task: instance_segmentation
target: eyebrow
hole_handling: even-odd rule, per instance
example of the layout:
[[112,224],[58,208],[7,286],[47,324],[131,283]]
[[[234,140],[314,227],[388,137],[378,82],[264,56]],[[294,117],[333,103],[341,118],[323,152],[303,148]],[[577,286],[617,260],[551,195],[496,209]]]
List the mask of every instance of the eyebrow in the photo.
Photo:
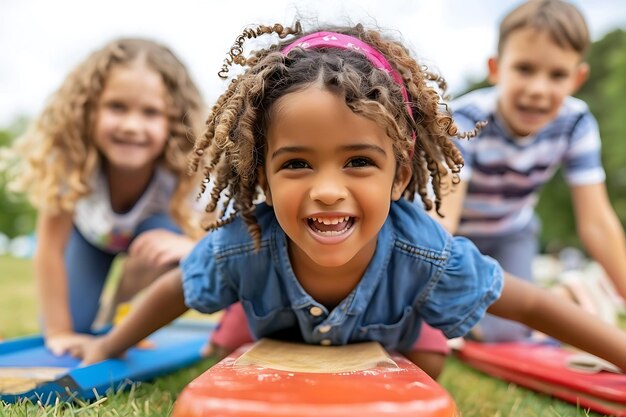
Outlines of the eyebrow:
[[[340,148],[341,151],[373,151],[382,155],[382,156],[386,156],[385,150],[379,146],[375,145],[365,144],[356,144],[352,145],[347,145]],[[308,151],[312,151],[310,147],[288,146],[277,149],[271,154],[271,160],[282,154],[287,153],[303,153]]]

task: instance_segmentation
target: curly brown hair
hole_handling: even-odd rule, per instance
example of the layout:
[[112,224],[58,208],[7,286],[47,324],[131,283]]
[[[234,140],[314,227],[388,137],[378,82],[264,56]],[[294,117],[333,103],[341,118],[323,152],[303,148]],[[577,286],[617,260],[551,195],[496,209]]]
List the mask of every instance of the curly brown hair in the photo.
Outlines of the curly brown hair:
[[[206,226],[209,231],[233,221],[236,215],[241,216],[255,242],[259,244],[260,230],[254,215],[254,202],[261,194],[256,169],[264,164],[267,123],[272,106],[280,97],[318,83],[345,99],[346,105],[354,112],[378,123],[392,140],[394,152],[398,165],[411,164],[412,176],[403,196],[411,201],[417,192],[428,210],[433,207],[433,202],[428,195],[428,182],[432,183],[434,194],[434,208],[439,211],[444,184],[443,177],[452,174],[454,183],[458,182],[458,173],[463,164],[462,156],[450,139],[451,136],[469,137],[477,134],[478,128],[460,135],[442,98],[445,88],[445,81],[418,63],[400,42],[385,38],[378,30],[366,30],[361,25],[351,28],[328,28],[322,29],[356,37],[380,51],[403,79],[409,96],[410,115],[401,92],[401,86],[386,72],[374,67],[370,61],[359,52],[334,48],[295,48],[286,55],[280,49],[304,36],[297,22],[293,27],[286,28],[279,24],[247,29],[238,37],[219,75],[226,78],[230,66],[237,64],[246,67],[245,72],[230,83],[225,93],[218,99],[209,116],[204,134],[197,139],[189,166],[192,172],[201,171],[204,176],[203,193],[210,179],[214,181],[206,211],[212,212],[220,211],[218,220]],[[292,34],[296,36],[271,47],[253,52],[247,59],[243,55],[243,44],[246,39],[274,33],[282,39]],[[218,210],[218,204],[223,198],[226,204]],[[224,207],[231,208],[230,214],[226,217]]]
[[168,112],[170,136],[159,162],[177,177],[178,183],[169,208],[173,217],[189,234],[199,227],[193,227],[190,204],[178,204],[179,200],[189,201],[188,196],[196,182],[187,174],[188,153],[192,149],[194,133],[200,132],[203,116],[203,103],[200,93],[184,65],[170,49],[152,40],[130,38],[114,40],[90,55],[70,73],[26,133],[17,140],[13,150],[20,157],[20,163],[13,167],[12,189],[28,193],[31,202],[39,210],[55,213],[61,211],[72,211],[77,200],[91,192],[90,181],[93,173],[101,164],[101,157],[92,138],[92,130],[96,115],[97,104],[112,68],[131,65],[140,62],[160,75],[168,93]]

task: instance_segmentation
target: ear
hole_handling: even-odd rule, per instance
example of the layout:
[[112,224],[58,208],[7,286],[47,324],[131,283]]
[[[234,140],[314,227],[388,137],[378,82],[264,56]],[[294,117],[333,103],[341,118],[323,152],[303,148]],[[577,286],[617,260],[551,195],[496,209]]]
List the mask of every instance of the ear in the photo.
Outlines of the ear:
[[265,201],[267,205],[272,206],[272,198],[270,189],[268,185],[267,178],[265,172],[265,168],[262,166],[257,166],[257,177],[259,185],[263,190],[265,195]]
[[488,81],[492,84],[497,84],[498,80],[498,70],[499,62],[497,57],[490,57],[487,62],[488,66]]
[[392,187],[391,194],[391,201],[397,201],[401,198],[403,193],[410,181],[412,172],[411,168],[408,164],[403,164],[398,170],[397,174]]
[[573,88],[572,92],[570,94],[574,94],[584,83],[588,78],[590,70],[589,64],[585,62],[581,62],[576,70]]

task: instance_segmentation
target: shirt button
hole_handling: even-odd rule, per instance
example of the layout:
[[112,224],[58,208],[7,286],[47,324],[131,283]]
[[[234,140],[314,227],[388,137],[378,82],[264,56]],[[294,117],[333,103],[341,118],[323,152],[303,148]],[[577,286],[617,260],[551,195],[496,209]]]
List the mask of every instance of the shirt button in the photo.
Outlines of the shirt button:
[[321,340],[320,344],[326,346],[332,345],[330,344],[332,343],[330,339],[324,339],[322,340]]
[[319,327],[319,332],[322,333],[326,333],[330,331],[331,330],[331,326],[329,325],[324,325]]
[[312,316],[318,317],[322,315],[323,314],[323,310],[320,307],[314,306],[312,307],[311,307],[309,311]]

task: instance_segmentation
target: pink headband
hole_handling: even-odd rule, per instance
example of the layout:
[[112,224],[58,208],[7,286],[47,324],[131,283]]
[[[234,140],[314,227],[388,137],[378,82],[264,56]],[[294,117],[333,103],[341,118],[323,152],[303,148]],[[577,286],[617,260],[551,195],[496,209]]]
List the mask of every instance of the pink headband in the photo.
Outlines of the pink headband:
[[[401,92],[407,108],[408,114],[412,115],[408,94],[402,78],[398,72],[392,67],[383,54],[368,44],[355,37],[334,32],[329,32],[323,31],[309,34],[301,38],[297,41],[283,48],[282,53],[286,55],[295,48],[299,47],[304,49],[324,47],[331,47],[346,50],[354,50],[363,54],[376,68],[384,71],[390,75],[401,88]],[[413,133],[413,140],[415,140],[415,133]]]

